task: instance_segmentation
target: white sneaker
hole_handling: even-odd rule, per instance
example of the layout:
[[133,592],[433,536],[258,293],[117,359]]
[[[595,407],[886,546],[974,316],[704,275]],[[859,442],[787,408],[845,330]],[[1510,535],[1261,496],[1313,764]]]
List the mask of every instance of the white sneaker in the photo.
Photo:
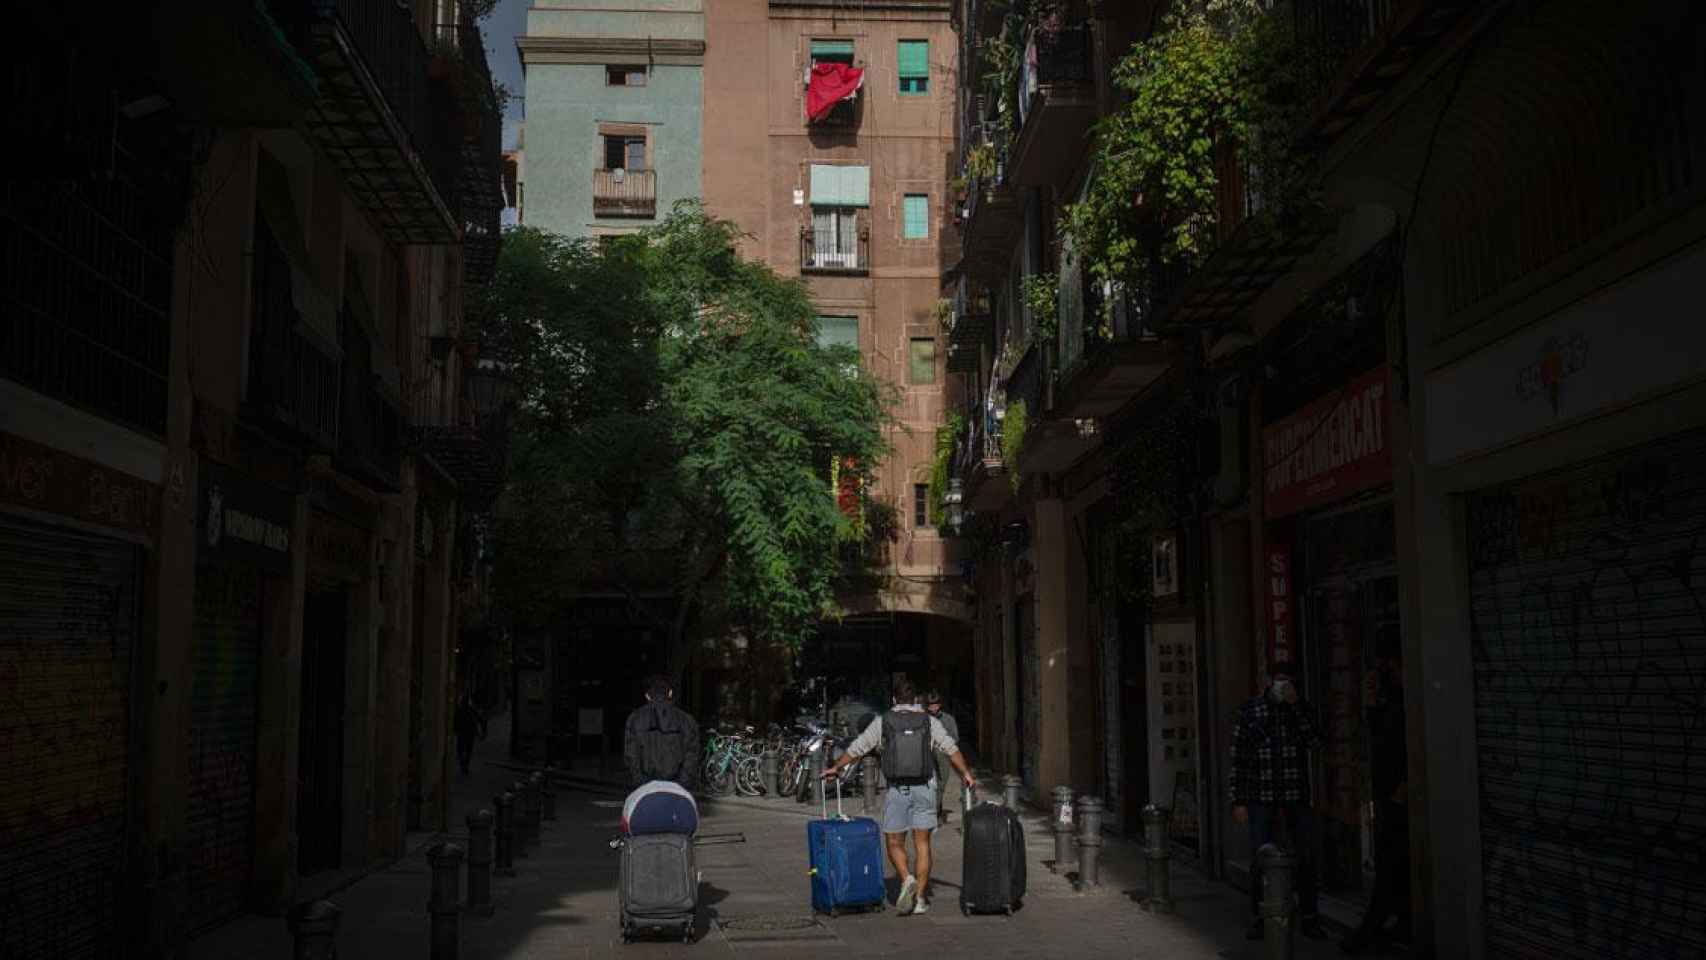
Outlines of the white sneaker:
[[915,877],[909,876],[904,879],[895,903],[897,914],[903,916],[911,914],[914,910],[916,905],[916,898],[917,882]]
[[926,914],[930,908],[927,900],[919,898],[911,914],[915,916]]

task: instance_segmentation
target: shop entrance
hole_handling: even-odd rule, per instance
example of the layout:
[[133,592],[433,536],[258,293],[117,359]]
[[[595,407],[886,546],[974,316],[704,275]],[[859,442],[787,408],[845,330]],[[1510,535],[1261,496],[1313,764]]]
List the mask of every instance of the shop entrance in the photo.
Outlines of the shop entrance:
[[1372,751],[1384,748],[1373,741],[1365,723],[1364,676],[1376,667],[1378,636],[1400,629],[1400,594],[1394,554],[1393,511],[1389,501],[1309,519],[1307,528],[1306,587],[1304,612],[1306,691],[1320,713],[1325,747],[1317,753],[1315,795],[1320,848],[1319,873],[1322,892],[1365,902],[1374,874]]

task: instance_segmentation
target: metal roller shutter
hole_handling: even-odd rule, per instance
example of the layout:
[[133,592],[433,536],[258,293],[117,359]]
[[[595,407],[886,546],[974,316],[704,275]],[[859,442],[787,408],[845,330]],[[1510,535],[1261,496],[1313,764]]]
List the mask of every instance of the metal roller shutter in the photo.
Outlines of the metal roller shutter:
[[13,960],[109,957],[116,952],[118,887],[126,869],[132,654],[136,632],[139,550],[125,543],[0,516],[0,851],[0,956]]
[[189,768],[187,924],[193,931],[240,914],[245,904],[253,853],[253,810],[262,583],[258,572],[239,564],[199,569],[196,582],[191,736]]
[[1706,957],[1706,886],[1701,883],[1706,822],[1706,579],[1706,434],[1695,433],[1472,496],[1470,500],[1470,575],[1487,948],[1490,957],[1598,960],[1608,957]]

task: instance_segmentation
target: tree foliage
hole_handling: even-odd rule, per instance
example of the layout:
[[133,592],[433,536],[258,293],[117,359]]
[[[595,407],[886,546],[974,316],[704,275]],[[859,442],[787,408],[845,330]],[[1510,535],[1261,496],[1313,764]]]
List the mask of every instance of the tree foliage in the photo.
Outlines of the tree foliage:
[[477,308],[484,353],[511,365],[523,387],[511,482],[499,509],[499,590],[515,612],[546,618],[588,580],[603,580],[636,595],[641,587],[669,586],[676,610],[669,624],[671,669],[685,667],[694,617],[767,642],[794,645],[808,635],[831,602],[837,544],[848,536],[849,518],[837,508],[830,481],[832,459],[847,458],[864,474],[886,453],[883,430],[890,421],[891,391],[858,368],[854,350],[818,345],[816,313],[803,286],[737,254],[735,228],[685,203],[658,226],[621,239],[569,240],[528,228],[507,236],[494,281]]
[[1095,175],[1082,200],[1063,211],[1061,231],[1072,239],[1094,278],[1137,285],[1168,265],[1195,266],[1211,252],[1219,219],[1219,145],[1234,144],[1264,204],[1259,217],[1268,226],[1288,221],[1306,200],[1304,160],[1289,145],[1302,99],[1301,64],[1288,27],[1289,16],[1263,0],[1191,0],[1177,5],[1151,37],[1137,42],[1115,68],[1114,83],[1128,98],[1123,106],[1099,122],[1094,133]]

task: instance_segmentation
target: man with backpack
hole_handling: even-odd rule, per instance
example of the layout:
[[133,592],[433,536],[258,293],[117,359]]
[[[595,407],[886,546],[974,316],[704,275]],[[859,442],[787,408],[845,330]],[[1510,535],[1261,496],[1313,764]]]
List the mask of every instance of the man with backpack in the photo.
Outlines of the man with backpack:
[[699,766],[700,737],[696,721],[673,703],[673,685],[668,677],[657,675],[648,680],[645,704],[631,713],[625,725],[624,753],[631,786],[639,786],[653,780],[670,781],[690,790],[696,785]]
[[[826,780],[838,776],[841,770],[880,747],[883,774],[888,786],[881,825],[888,856],[902,882],[895,904],[898,915],[925,914],[928,910],[928,888],[931,863],[931,833],[938,825],[937,806],[938,785],[933,752],[946,756],[968,788],[976,787],[976,780],[954,740],[939,720],[929,715],[919,703],[911,682],[902,676],[893,685],[894,708],[878,716],[823,773]],[[908,832],[914,839],[916,871],[909,869],[906,846]]]

